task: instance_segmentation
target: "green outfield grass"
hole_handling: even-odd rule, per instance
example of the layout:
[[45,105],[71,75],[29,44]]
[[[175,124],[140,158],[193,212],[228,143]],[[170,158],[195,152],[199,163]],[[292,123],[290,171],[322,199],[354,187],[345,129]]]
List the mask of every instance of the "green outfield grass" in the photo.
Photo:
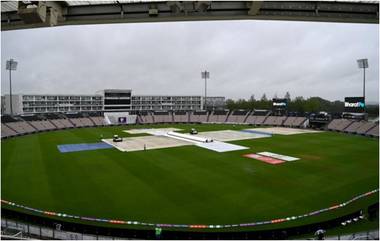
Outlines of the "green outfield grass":
[[[56,146],[60,144],[99,142],[101,134],[105,139],[116,134],[122,136],[134,136],[121,131],[136,126],[123,127],[84,128],[41,133],[14,138],[2,141],[1,182],[2,187],[1,194],[3,199],[39,209],[83,216],[160,223],[189,224],[231,224],[261,221],[303,214],[349,200],[355,196],[378,188],[379,171],[378,148],[379,143],[377,139],[330,132],[286,136],[274,135],[274,137],[231,142],[251,148],[247,150],[219,153],[194,146],[190,146],[135,152],[121,152],[116,149],[109,149],[68,153],[60,153]],[[281,224],[258,226],[250,229],[265,229],[282,226],[292,226],[325,220],[364,208],[378,200],[378,194],[357,201],[341,209],[309,218],[301,219]],[[272,165],[255,160],[242,157],[243,154],[260,152],[268,151],[301,158],[301,160],[277,165]],[[155,125],[150,127],[173,127],[182,128],[187,131],[195,127],[198,131],[236,129],[244,129],[248,126],[216,125],[173,125]]]

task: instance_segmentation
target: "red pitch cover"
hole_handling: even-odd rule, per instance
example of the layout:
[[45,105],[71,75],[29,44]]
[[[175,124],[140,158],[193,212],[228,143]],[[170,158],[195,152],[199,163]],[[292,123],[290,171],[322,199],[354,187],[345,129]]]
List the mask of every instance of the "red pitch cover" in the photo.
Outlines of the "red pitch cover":
[[271,164],[275,165],[278,164],[284,163],[286,161],[284,161],[270,157],[258,155],[259,154],[247,154],[242,156],[246,157],[251,158],[265,162]]

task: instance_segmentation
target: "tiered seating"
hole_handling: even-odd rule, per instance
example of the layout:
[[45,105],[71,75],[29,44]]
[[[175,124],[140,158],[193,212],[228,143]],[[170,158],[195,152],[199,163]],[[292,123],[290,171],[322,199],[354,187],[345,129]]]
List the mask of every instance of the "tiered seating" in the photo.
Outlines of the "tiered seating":
[[72,128],[75,126],[67,119],[57,119],[53,120],[49,120],[59,129]]
[[347,127],[344,131],[350,133],[356,133],[357,129],[362,126],[365,122],[361,121],[353,121],[355,122],[351,122],[353,123]]
[[275,120],[274,125],[278,126],[282,126],[287,117],[285,116],[277,116]]
[[178,111],[173,113],[173,118],[174,122],[179,123],[187,123],[189,120],[188,112],[184,111]]
[[84,117],[85,118],[70,118],[70,120],[75,126],[76,127],[85,127],[94,126],[93,122],[88,118]]
[[378,123],[375,125],[376,126],[372,128],[365,134],[368,135],[375,137],[379,137],[379,125]]
[[228,111],[226,110],[216,110],[212,112],[209,117],[208,122],[213,123],[222,123],[226,122],[227,117],[228,115]]
[[154,115],[154,119],[155,123],[172,123],[173,121],[173,117],[171,113],[167,112],[155,112]]
[[1,137],[4,138],[4,137],[6,138],[7,137],[16,136],[18,133],[11,129],[6,125],[2,123],[1,126]]
[[266,116],[257,116],[255,123],[257,125],[262,125],[264,122],[266,118]]
[[251,124],[255,124],[257,117],[258,116],[253,115],[249,115],[246,120],[246,123]]
[[334,119],[333,121],[328,124],[328,129],[331,130],[342,131],[346,128],[353,122],[352,120],[342,119]]
[[105,117],[99,116],[92,116],[90,117],[89,117],[93,122],[96,126],[101,126],[105,125],[104,118]]
[[46,120],[47,121],[29,121],[29,125],[30,124],[36,129],[40,131],[49,130],[57,129],[51,122]]
[[147,112],[143,113],[142,113],[139,115],[141,120],[141,123],[150,124],[154,123],[153,115],[151,113]]
[[10,122],[6,124],[9,127],[17,132],[17,133],[22,134],[31,133],[36,132],[36,129],[26,122],[22,121],[18,121],[20,122]]
[[248,116],[248,117],[246,121],[246,123],[256,125],[263,125],[264,122],[266,118],[266,116],[256,115],[252,115]]
[[297,117],[289,116],[285,121],[283,124],[284,126],[289,127],[293,126],[294,122],[296,121]]
[[200,123],[207,122],[208,116],[208,112],[206,111],[195,111],[191,113],[190,112],[190,116],[189,119],[191,123]]
[[343,131],[353,122],[352,120],[342,119],[341,118],[341,123],[339,125],[337,129],[339,131]]
[[275,116],[268,116],[265,120],[263,124],[266,125],[275,125],[277,117]]
[[307,119],[304,117],[295,117],[297,118],[293,121],[293,125],[291,126],[296,127],[301,127]]
[[362,134],[363,135],[367,133],[368,131],[374,127],[375,127],[376,123],[370,122],[366,122],[356,130],[357,135],[358,134]]
[[340,122],[340,119],[334,119],[328,124],[327,128],[330,130],[336,130]]
[[228,116],[226,122],[231,123],[244,123],[246,117],[249,111],[247,110],[235,110]]

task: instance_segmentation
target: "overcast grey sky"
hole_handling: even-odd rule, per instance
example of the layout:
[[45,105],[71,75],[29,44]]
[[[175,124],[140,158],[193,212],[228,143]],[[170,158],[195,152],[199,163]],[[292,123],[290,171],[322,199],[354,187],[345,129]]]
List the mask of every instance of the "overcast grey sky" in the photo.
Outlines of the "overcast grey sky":
[[207,86],[209,95],[231,98],[248,98],[253,94],[259,99],[265,92],[270,99],[276,94],[281,98],[288,90],[292,98],[299,96],[318,96],[331,100],[343,100],[345,96],[362,96],[362,71],[357,67],[356,58],[369,58],[369,68],[366,72],[367,86],[367,100],[378,102],[379,90],[379,25],[362,24],[268,21],[216,21],[212,22],[191,22],[151,23],[71,26],[1,32],[1,94],[8,93],[8,74],[5,70],[5,61],[11,57],[19,61],[18,70],[12,74],[14,93],[69,94],[92,94],[99,90],[107,88],[131,88],[134,94],[204,95],[204,84],[199,73],[206,68],[212,74]]

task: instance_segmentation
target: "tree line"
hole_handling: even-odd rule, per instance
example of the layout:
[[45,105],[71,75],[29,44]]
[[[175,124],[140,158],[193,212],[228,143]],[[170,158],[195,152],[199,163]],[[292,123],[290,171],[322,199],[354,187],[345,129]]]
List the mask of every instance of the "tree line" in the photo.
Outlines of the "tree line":
[[[287,99],[288,103],[288,112],[298,112],[300,113],[325,111],[331,113],[340,113],[344,111],[344,101],[331,101],[318,97],[311,97],[306,99],[301,96],[296,97],[292,99],[288,91],[283,98]],[[226,105],[227,109],[233,110],[240,109],[265,109],[269,110],[272,109],[272,99],[267,98],[265,93],[261,98],[257,100],[253,95],[248,99],[242,99],[234,100],[230,99],[226,100]],[[367,105],[366,108],[367,113],[372,116],[378,116],[379,112],[378,105]],[[280,97],[274,96],[274,98],[282,98]]]

